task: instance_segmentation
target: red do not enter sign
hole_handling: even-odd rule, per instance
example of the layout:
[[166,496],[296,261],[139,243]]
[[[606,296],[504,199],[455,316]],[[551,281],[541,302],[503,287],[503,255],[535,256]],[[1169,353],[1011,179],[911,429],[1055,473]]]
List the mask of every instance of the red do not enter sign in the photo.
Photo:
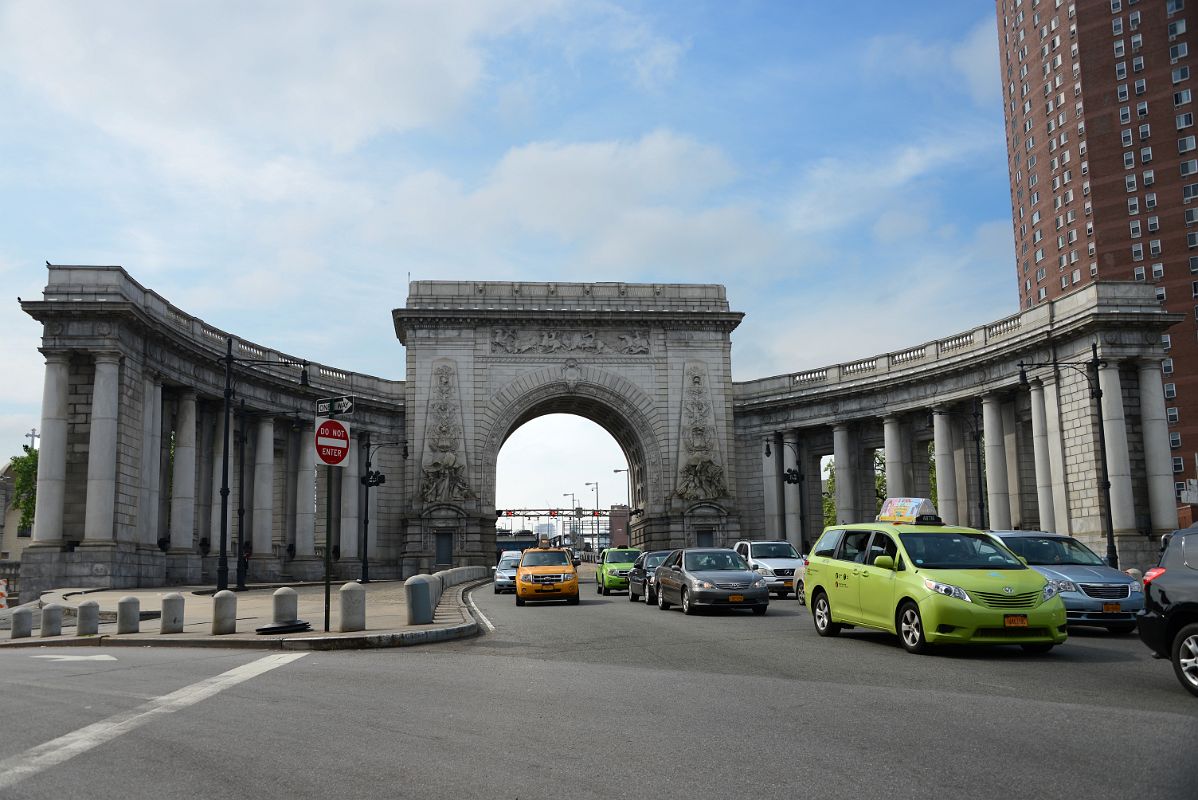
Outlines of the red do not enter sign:
[[320,463],[330,466],[345,466],[350,450],[351,442],[348,426],[340,421],[329,419],[317,419],[315,429],[315,445],[317,458]]

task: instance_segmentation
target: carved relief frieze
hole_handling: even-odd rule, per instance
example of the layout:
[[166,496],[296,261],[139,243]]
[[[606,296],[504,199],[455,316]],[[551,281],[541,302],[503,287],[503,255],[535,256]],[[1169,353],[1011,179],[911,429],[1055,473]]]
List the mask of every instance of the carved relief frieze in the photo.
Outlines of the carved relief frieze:
[[490,353],[523,355],[528,354],[542,355],[559,353],[586,354],[648,355],[651,351],[648,330],[630,330],[622,333],[613,331],[598,331],[591,329],[537,329],[493,328],[490,345]]
[[459,389],[456,370],[452,362],[439,360],[434,363],[432,374],[433,380],[428,401],[425,435],[425,446],[421,461],[422,476],[420,494],[423,502],[454,502],[470,499],[475,496],[468,482]]
[[676,496],[685,500],[702,500],[719,498],[727,495],[722,458],[719,450],[715,419],[706,364],[699,361],[688,361],[685,366],[679,438],[680,456]]

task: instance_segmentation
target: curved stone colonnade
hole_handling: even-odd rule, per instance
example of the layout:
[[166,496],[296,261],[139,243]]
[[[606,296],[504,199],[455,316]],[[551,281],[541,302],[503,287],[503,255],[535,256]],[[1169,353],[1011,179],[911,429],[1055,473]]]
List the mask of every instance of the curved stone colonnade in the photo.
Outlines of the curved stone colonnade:
[[[220,550],[224,449],[225,354],[231,337],[234,359],[229,440],[226,555],[232,584],[239,541],[245,548],[249,581],[321,578],[326,534],[326,480],[316,480],[313,422],[316,398],[352,394],[358,399],[352,425],[357,458],[334,475],[332,537],[338,578],[359,576],[362,514],[369,511],[367,552],[373,577],[399,577],[402,527],[400,495],[403,482],[404,384],[310,363],[231,336],[178,309],[131,278],[121,267],[52,267],[42,301],[21,300],[22,309],[44,324],[42,351],[46,358],[36,510],[32,543],[22,556],[21,585],[28,597],[54,587],[126,587],[215,582]],[[369,509],[361,481],[366,443],[394,445],[374,448],[373,467],[393,480],[369,492]]]
[[[1159,534],[1175,529],[1178,519],[1163,388],[1161,334],[1181,316],[1163,312],[1149,285],[1105,281],[998,322],[912,348],[852,362],[735,385],[735,415],[742,474],[762,475],[753,497],[742,497],[746,527],[770,538],[787,538],[806,551],[822,529],[821,458],[834,455],[836,516],[839,523],[872,519],[875,507],[875,452],[883,462],[888,495],[931,496],[931,480],[937,481],[938,510],[946,522],[1000,530],[1016,528],[1068,532],[1087,542],[1100,555],[1106,552],[1097,417],[1091,391],[1092,344],[1097,343],[1113,529],[1121,567],[1155,564]],[[1045,364],[1055,360],[1072,366],[1027,368],[1027,385],[1021,383],[1019,362]],[[795,470],[801,481],[785,482],[786,470]],[[897,312],[893,323],[899,327],[906,312]]]

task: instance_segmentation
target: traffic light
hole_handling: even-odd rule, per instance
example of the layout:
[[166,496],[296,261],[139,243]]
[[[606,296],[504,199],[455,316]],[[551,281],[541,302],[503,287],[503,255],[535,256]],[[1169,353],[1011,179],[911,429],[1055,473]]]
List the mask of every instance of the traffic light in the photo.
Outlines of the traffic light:
[[559,511],[555,509],[551,509],[550,511],[549,509],[549,515],[550,517],[554,517],[558,516]]

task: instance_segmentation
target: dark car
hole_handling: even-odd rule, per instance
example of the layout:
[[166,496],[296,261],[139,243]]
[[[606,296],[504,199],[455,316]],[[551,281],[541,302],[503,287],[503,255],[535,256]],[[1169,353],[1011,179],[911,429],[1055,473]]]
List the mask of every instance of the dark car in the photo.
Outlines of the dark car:
[[628,577],[629,600],[634,602],[643,597],[648,605],[656,602],[656,592],[655,575],[656,569],[669,555],[671,551],[667,550],[645,552],[639,556],[629,572]]
[[688,548],[673,551],[656,570],[658,609],[667,610],[675,603],[680,605],[685,614],[694,614],[700,606],[752,608],[755,614],[765,614],[768,608],[769,590],[765,579],[750,569],[748,563],[734,550],[727,548]]
[[1159,564],[1144,574],[1145,607],[1138,617],[1138,628],[1141,639],[1157,656],[1171,660],[1179,682],[1192,694],[1198,697],[1198,525],[1164,536],[1165,544]]

